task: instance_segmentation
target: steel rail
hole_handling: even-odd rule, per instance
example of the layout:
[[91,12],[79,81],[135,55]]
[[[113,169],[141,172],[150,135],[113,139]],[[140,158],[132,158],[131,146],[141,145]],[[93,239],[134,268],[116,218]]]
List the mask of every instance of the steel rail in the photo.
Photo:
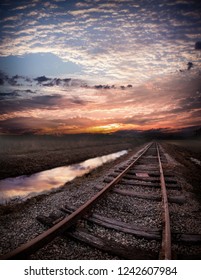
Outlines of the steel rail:
[[72,226],[98,202],[114,185],[118,183],[123,176],[141,157],[150,147],[154,143],[149,143],[151,144],[146,145],[141,154],[112,181],[108,184],[100,191],[89,200],[81,206],[75,211],[67,217],[49,229],[38,235],[38,236],[17,248],[10,252],[2,256],[0,256],[0,260],[13,259],[25,259],[38,250],[43,247]]
[[162,165],[160,157],[159,147],[157,143],[156,142],[157,153],[160,171],[160,180],[162,196],[163,210],[163,220],[162,239],[162,245],[160,255],[160,259],[170,260],[171,258],[171,237],[170,220],[169,211],[167,194],[164,176]]

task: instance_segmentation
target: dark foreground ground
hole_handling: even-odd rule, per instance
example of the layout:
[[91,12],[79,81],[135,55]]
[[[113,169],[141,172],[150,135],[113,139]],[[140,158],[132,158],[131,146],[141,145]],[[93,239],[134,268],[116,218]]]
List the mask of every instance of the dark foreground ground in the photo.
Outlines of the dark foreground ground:
[[[22,244],[44,231],[44,227],[37,219],[38,215],[48,215],[53,212],[57,213],[59,208],[69,204],[78,207],[88,200],[93,195],[97,192],[95,186],[99,186],[103,185],[104,178],[107,178],[108,174],[113,172],[117,165],[122,163],[129,159],[131,155],[136,153],[143,145],[136,141],[128,142],[124,141],[116,142],[106,145],[106,139],[103,145],[94,145],[91,149],[94,153],[99,149],[100,153],[112,147],[119,147],[125,145],[131,148],[133,144],[132,151],[113,162],[109,162],[94,170],[90,174],[77,178],[54,192],[44,194],[31,198],[20,204],[10,204],[0,207],[0,255],[12,250]],[[162,141],[162,146],[165,150],[166,154],[172,159],[169,162],[170,167],[173,168],[175,176],[180,183],[185,194],[188,199],[184,206],[180,210],[180,206],[172,206],[174,211],[178,208],[179,225],[183,223],[183,219],[187,217],[189,221],[187,226],[198,232],[201,227],[197,228],[198,224],[201,226],[200,221],[200,215],[201,203],[200,189],[200,166],[191,161],[191,157],[198,159],[200,158],[200,152],[183,147],[180,142],[174,144],[167,141]],[[120,259],[118,258],[70,239],[63,239],[56,238],[53,242],[42,249],[32,259]],[[122,199],[118,205],[119,213],[124,210]],[[112,232],[108,234],[108,238],[112,240],[118,237]],[[201,248],[195,247],[192,251],[196,254],[196,250]],[[80,147],[79,151],[85,151],[85,147]],[[195,224],[191,220],[192,216],[195,217]],[[46,147],[40,150],[47,150],[48,145],[46,142]],[[118,240],[125,240],[120,236]],[[113,201],[111,200],[111,208],[112,210]],[[67,149],[72,153],[73,149]],[[78,158],[83,154],[80,152]],[[65,146],[63,141],[63,151]],[[171,218],[175,219],[174,214]],[[54,156],[54,149],[52,153]],[[187,180],[189,183],[184,182]]]
[[[201,163],[201,139],[196,138],[198,139],[181,140],[161,141],[164,147],[175,160],[180,164],[179,168],[181,172],[181,176],[190,184],[192,185],[193,189],[193,191],[196,195],[201,204],[201,165],[198,164]],[[195,159],[198,161],[196,162],[191,159]]]
[[[36,220],[39,215],[48,215],[54,211],[58,212],[58,207],[63,207],[67,204],[78,207],[88,200],[96,191],[95,186],[103,184],[104,179],[108,174],[113,172],[117,165],[122,163],[139,150],[144,145],[143,141],[129,138],[111,138],[106,135],[101,138],[75,138],[70,140],[70,138],[54,138],[50,139],[40,138],[7,139],[7,141],[1,141],[1,147],[5,147],[1,154],[1,177],[13,176],[32,173],[46,169],[74,162],[78,162],[88,158],[109,153],[129,148],[130,152],[113,162],[109,162],[94,170],[89,174],[79,177],[53,192],[36,196],[25,201],[19,204],[14,202],[10,204],[0,206],[0,256],[8,252],[31,239],[44,231],[44,226]],[[200,222],[201,200],[201,178],[200,165],[192,161],[191,158],[201,160],[200,146],[198,141],[196,146],[194,141],[185,142],[177,141],[173,143],[172,141],[161,141],[162,146],[170,158],[170,165],[174,167],[174,172],[177,179],[182,184],[182,188],[188,198],[187,202],[181,210],[179,205],[179,213],[180,220],[179,224],[182,224],[183,215],[187,215],[188,220],[191,219],[191,215],[195,216],[196,224],[195,232],[200,230],[196,228]],[[33,258],[38,259],[119,259],[105,253],[70,239],[65,242],[57,238],[50,245],[40,250]],[[116,238],[113,231],[109,238]],[[123,209],[123,200],[118,206]],[[189,227],[192,221],[190,220]],[[7,168],[3,165],[6,164]]]

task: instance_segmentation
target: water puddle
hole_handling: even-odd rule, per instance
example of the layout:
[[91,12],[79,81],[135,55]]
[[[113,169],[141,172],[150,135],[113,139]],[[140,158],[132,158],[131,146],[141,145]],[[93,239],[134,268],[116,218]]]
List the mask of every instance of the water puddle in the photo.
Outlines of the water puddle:
[[83,175],[88,173],[95,168],[99,167],[105,163],[112,161],[128,153],[124,150],[118,152],[99,157],[93,158],[80,163],[67,166],[64,166],[33,174],[34,175],[29,176],[21,176],[14,178],[8,178],[0,181],[0,204],[4,204],[10,200],[23,200],[36,195],[44,192],[48,192],[63,186],[66,183],[73,180],[74,178],[83,176]]

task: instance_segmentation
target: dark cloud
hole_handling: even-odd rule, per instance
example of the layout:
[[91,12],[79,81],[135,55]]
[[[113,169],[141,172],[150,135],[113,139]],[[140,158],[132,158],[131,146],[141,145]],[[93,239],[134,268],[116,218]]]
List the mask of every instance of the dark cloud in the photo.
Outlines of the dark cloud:
[[51,79],[44,76],[41,76],[34,79],[34,80],[39,82],[39,83],[51,80]]
[[[70,118],[63,120],[64,125],[66,126],[65,128],[66,130],[66,127],[70,126],[83,127],[91,126],[92,122],[92,120],[90,118],[82,117],[73,117],[71,118]],[[93,120],[93,124],[95,123],[96,124],[98,125],[99,123],[97,124],[96,121],[97,120]]]
[[131,117],[125,118],[124,118],[116,120],[114,121],[116,122],[124,124],[131,124],[138,125],[142,125],[142,126],[150,122],[150,117],[144,117],[141,115],[136,115]]
[[71,103],[79,105],[85,105],[89,103],[89,102],[84,100],[77,96],[72,96],[69,100]]
[[56,129],[57,126],[60,121],[61,120],[47,120],[39,118],[27,117],[14,117],[16,118],[12,118],[0,121],[0,132],[2,133],[15,134],[20,134],[29,133],[33,134],[36,133],[40,133],[40,131],[43,131],[44,127],[50,127]]
[[0,133],[13,134],[23,134],[28,133],[33,134],[44,133],[45,129],[46,129],[52,133],[56,133],[56,132],[64,129],[66,133],[68,130],[72,130],[72,126],[78,128],[86,127],[91,125],[91,119],[82,117],[74,117],[66,119],[49,119],[30,117],[16,117],[12,118],[3,120],[0,120]]
[[171,113],[182,113],[188,112],[192,110],[199,109],[201,108],[201,94],[198,90],[193,96],[189,96],[180,100],[179,104],[178,104],[177,108],[176,108],[167,112]]
[[201,41],[197,41],[195,44],[195,49],[197,50],[201,50]]
[[0,92],[0,100],[4,100],[8,98],[11,98],[20,96],[17,92],[13,91],[14,92]]
[[[64,96],[59,94],[51,95],[34,96],[31,98],[16,98],[20,95],[19,94],[15,92],[10,92],[12,93],[0,93],[1,106],[0,109],[0,114],[6,114],[14,112],[18,112],[27,110],[40,109],[54,110],[59,108],[61,109],[70,108],[73,106],[84,106],[88,104],[89,102],[84,100],[77,96],[64,97]],[[7,97],[17,97],[15,98],[11,100],[12,99]]]
[[189,70],[194,66],[192,62],[188,62],[187,67],[188,67],[187,70]]
[[191,115],[192,118],[199,118],[200,120],[201,112],[201,108],[200,108],[197,110],[192,112]]
[[8,76],[2,71],[0,69],[0,85],[4,85],[5,81],[8,80]]
[[58,106],[61,102],[62,98],[62,95],[56,94],[58,95],[49,95],[39,96],[35,96],[30,99],[21,99],[7,100],[3,100],[1,103],[0,114],[5,114],[13,112],[17,112],[26,110],[37,109],[49,109],[49,110],[53,109]]

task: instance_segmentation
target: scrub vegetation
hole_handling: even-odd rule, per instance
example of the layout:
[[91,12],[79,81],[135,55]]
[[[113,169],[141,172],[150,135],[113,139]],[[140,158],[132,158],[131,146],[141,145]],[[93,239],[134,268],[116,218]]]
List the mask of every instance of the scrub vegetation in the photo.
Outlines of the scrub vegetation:
[[99,134],[83,134],[79,135],[51,136],[8,136],[0,136],[0,145],[1,149],[0,154],[0,179],[22,175],[27,175],[52,168],[80,162],[87,159],[108,154],[126,149],[127,150],[132,148],[145,142],[144,138],[138,138]]

